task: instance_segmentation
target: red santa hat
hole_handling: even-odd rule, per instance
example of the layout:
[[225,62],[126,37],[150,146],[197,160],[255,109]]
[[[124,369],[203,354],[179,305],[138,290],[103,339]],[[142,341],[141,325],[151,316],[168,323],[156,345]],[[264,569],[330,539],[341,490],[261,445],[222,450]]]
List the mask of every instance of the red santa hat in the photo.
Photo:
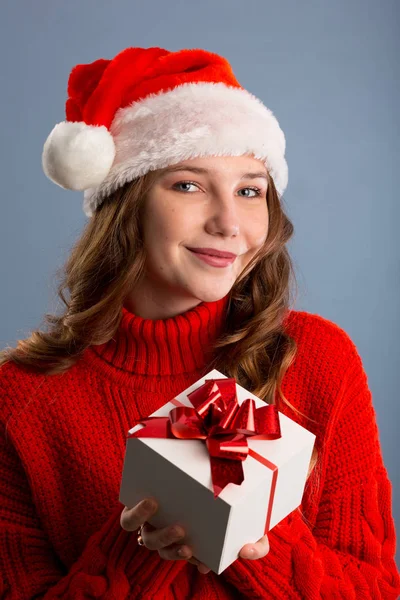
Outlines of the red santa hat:
[[100,59],[88,64],[79,64],[72,69],[68,82],[66,108],[66,120],[55,125],[44,144],[42,162],[45,175],[65,189],[84,190],[83,210],[89,218],[107,195],[125,183],[152,170],[163,168],[194,157],[207,156],[252,154],[264,162],[273,180],[279,195],[283,194],[288,182],[288,169],[285,157],[285,137],[274,114],[262,102],[239,84],[228,61],[217,54],[200,49],[184,49],[174,52],[159,48],[131,48],[122,51],[111,60]]

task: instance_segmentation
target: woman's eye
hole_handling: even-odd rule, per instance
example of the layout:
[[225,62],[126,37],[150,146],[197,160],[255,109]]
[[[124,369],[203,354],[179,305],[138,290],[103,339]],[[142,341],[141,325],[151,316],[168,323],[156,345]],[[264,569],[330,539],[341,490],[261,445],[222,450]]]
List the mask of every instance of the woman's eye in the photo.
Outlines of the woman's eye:
[[253,187],[249,187],[245,188],[241,188],[243,189],[238,191],[248,190],[246,191],[251,190],[249,191],[254,192],[254,195],[248,195],[245,197],[256,197],[261,195],[261,191],[259,188]]
[[186,189],[179,189],[179,186],[188,186],[188,187],[192,186],[197,187],[196,184],[193,183],[188,181],[189,182],[179,182],[173,185],[173,189],[177,189],[179,191],[184,191],[184,192],[188,191],[186,187]]
[[[196,189],[191,191],[195,191],[199,188],[196,184],[190,181],[183,181],[177,183],[172,186],[174,190],[185,192],[189,192],[191,186]],[[240,192],[244,191],[251,192],[243,196],[250,198],[261,196],[262,192],[260,188],[254,187],[247,187],[240,190]]]

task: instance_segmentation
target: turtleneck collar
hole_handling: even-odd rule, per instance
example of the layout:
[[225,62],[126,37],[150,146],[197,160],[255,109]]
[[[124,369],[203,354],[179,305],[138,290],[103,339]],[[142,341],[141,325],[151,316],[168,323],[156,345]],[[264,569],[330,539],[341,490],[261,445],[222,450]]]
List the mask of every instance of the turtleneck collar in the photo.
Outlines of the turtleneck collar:
[[122,307],[122,315],[119,327],[113,337],[106,343],[92,347],[95,352],[108,363],[123,371],[147,376],[168,375],[193,372],[206,366],[212,355],[214,343],[222,332],[229,295],[215,302],[203,302],[194,308],[184,313],[171,318],[155,320],[145,319]]

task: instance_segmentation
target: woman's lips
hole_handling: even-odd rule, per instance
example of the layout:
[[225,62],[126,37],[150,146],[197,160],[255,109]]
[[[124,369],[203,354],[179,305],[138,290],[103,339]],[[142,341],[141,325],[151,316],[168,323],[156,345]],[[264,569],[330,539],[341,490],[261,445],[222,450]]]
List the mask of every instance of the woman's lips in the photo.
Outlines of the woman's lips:
[[225,267],[233,263],[237,256],[237,255],[229,252],[225,252],[216,250],[211,248],[186,248],[199,259],[208,264],[217,267]]

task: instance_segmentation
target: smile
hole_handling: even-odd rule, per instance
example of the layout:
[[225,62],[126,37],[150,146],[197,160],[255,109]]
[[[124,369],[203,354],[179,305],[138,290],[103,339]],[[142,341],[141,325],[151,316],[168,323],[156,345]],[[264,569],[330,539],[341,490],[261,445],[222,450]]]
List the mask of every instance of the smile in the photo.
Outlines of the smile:
[[237,255],[229,252],[225,252],[216,250],[211,248],[187,248],[194,256],[205,263],[215,267],[224,267],[228,266],[234,262],[237,256]]

